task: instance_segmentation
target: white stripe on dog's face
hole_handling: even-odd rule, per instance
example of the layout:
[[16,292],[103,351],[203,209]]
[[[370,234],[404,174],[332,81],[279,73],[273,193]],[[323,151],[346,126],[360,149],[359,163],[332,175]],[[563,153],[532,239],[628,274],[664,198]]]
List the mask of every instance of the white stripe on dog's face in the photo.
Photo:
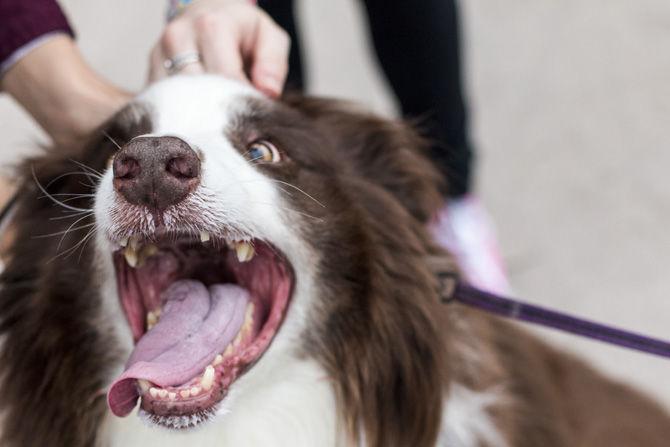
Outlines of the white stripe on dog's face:
[[[150,136],[176,136],[188,143],[200,156],[202,163],[202,177],[199,188],[179,207],[182,212],[191,212],[188,217],[189,223],[200,230],[216,233],[226,226],[251,236],[272,241],[279,244],[290,240],[282,210],[282,202],[278,189],[273,181],[253,167],[232,144],[226,135],[229,129],[244,122],[244,117],[254,113],[248,108],[249,99],[263,100],[259,93],[240,83],[223,80],[217,77],[204,76],[195,78],[171,78],[154,86],[138,97],[137,101],[151,111],[152,131]],[[123,213],[120,207],[127,206],[114,190],[112,183],[112,171],[107,169],[97,193],[95,210],[98,226],[107,237],[113,240],[123,231],[113,217]],[[193,227],[184,227],[179,215],[168,210],[165,217],[167,226],[174,225],[170,230],[183,230],[192,231]],[[144,220],[140,229],[151,233],[154,229],[153,218],[147,213],[141,213]],[[280,246],[282,250],[292,248]]]
[[[245,118],[254,115],[249,101],[261,102],[267,99],[246,85],[212,76],[197,77],[175,77],[154,85],[135,100],[149,111],[152,125],[150,137],[175,136],[186,142],[199,156],[201,163],[201,180],[196,189],[182,202],[164,211],[164,225],[168,231],[196,233],[204,231],[214,235],[228,234],[240,239],[260,239],[268,242],[281,251],[293,267],[296,276],[293,294],[284,322],[274,340],[257,365],[253,367],[231,387],[230,396],[221,403],[224,411],[248,407],[247,399],[262,400],[257,391],[263,384],[272,383],[273,369],[295,363],[310,298],[313,294],[313,267],[316,263],[313,254],[301,239],[298,230],[301,224],[298,214],[289,212],[277,183],[247,160],[229,138],[229,132],[244,124]],[[104,174],[96,192],[95,213],[98,230],[96,251],[100,261],[107,314],[115,316],[115,330],[127,351],[133,348],[132,337],[119,305],[111,254],[123,237],[129,233],[151,234],[157,228],[151,213],[139,206],[128,203],[114,188],[111,166]],[[268,402],[268,408],[283,408],[278,402]],[[318,385],[320,391],[329,388]],[[294,386],[310,386],[305,383]],[[114,377],[119,370],[109,376]]]

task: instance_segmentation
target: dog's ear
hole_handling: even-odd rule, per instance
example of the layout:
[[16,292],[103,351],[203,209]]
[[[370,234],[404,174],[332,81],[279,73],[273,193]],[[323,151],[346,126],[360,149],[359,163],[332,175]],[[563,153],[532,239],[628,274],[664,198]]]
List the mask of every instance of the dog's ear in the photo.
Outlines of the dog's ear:
[[424,223],[432,217],[442,205],[444,199],[441,192],[445,190],[445,181],[427,157],[427,142],[413,129],[406,122],[384,119],[356,109],[354,105],[344,102],[327,99],[298,97],[284,98],[287,104],[314,120],[337,150],[343,153],[355,173],[360,176],[381,186],[391,193],[415,218]]

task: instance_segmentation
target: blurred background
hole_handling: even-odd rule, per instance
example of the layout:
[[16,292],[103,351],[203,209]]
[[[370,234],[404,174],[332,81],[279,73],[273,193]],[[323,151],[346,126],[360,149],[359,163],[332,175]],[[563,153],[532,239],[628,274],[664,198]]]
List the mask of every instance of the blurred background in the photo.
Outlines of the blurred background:
[[[665,0],[469,0],[461,2],[467,87],[475,145],[479,153],[478,192],[494,218],[515,293],[526,300],[670,340],[670,50],[670,4]],[[353,99],[384,115],[393,116],[395,107],[370,51],[360,5],[354,0],[299,0],[311,93]],[[65,0],[61,2],[78,34],[78,42],[90,62],[101,73],[127,89],[138,90],[144,85],[149,50],[157,39],[165,18],[165,0],[117,0],[113,2],[90,0]],[[612,376],[638,385],[670,406],[670,362],[547,330],[538,330],[541,335],[591,360]],[[7,96],[0,95],[0,166],[4,169],[35,149],[45,136]]]

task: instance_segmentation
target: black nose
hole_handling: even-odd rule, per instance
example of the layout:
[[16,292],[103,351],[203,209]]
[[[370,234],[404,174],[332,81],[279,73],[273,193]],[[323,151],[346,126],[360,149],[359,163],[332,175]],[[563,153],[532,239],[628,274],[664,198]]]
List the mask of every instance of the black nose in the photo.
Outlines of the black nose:
[[142,205],[159,210],[163,210],[184,200],[198,185],[200,178],[200,161],[197,155],[187,143],[176,137],[141,137],[133,139],[127,144],[115,155],[113,163],[114,187],[128,202],[138,205]]

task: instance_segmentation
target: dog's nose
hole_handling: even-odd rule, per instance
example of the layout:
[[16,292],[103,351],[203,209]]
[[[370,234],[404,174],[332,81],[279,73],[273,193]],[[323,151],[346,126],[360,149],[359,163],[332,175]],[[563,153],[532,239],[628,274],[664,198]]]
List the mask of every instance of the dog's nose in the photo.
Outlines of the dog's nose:
[[132,140],[127,144],[115,155],[113,163],[113,183],[116,190],[130,203],[149,207],[153,209],[163,210],[184,200],[198,185],[200,178],[200,161],[194,150],[184,141],[176,137],[164,136],[162,137],[139,137]]

